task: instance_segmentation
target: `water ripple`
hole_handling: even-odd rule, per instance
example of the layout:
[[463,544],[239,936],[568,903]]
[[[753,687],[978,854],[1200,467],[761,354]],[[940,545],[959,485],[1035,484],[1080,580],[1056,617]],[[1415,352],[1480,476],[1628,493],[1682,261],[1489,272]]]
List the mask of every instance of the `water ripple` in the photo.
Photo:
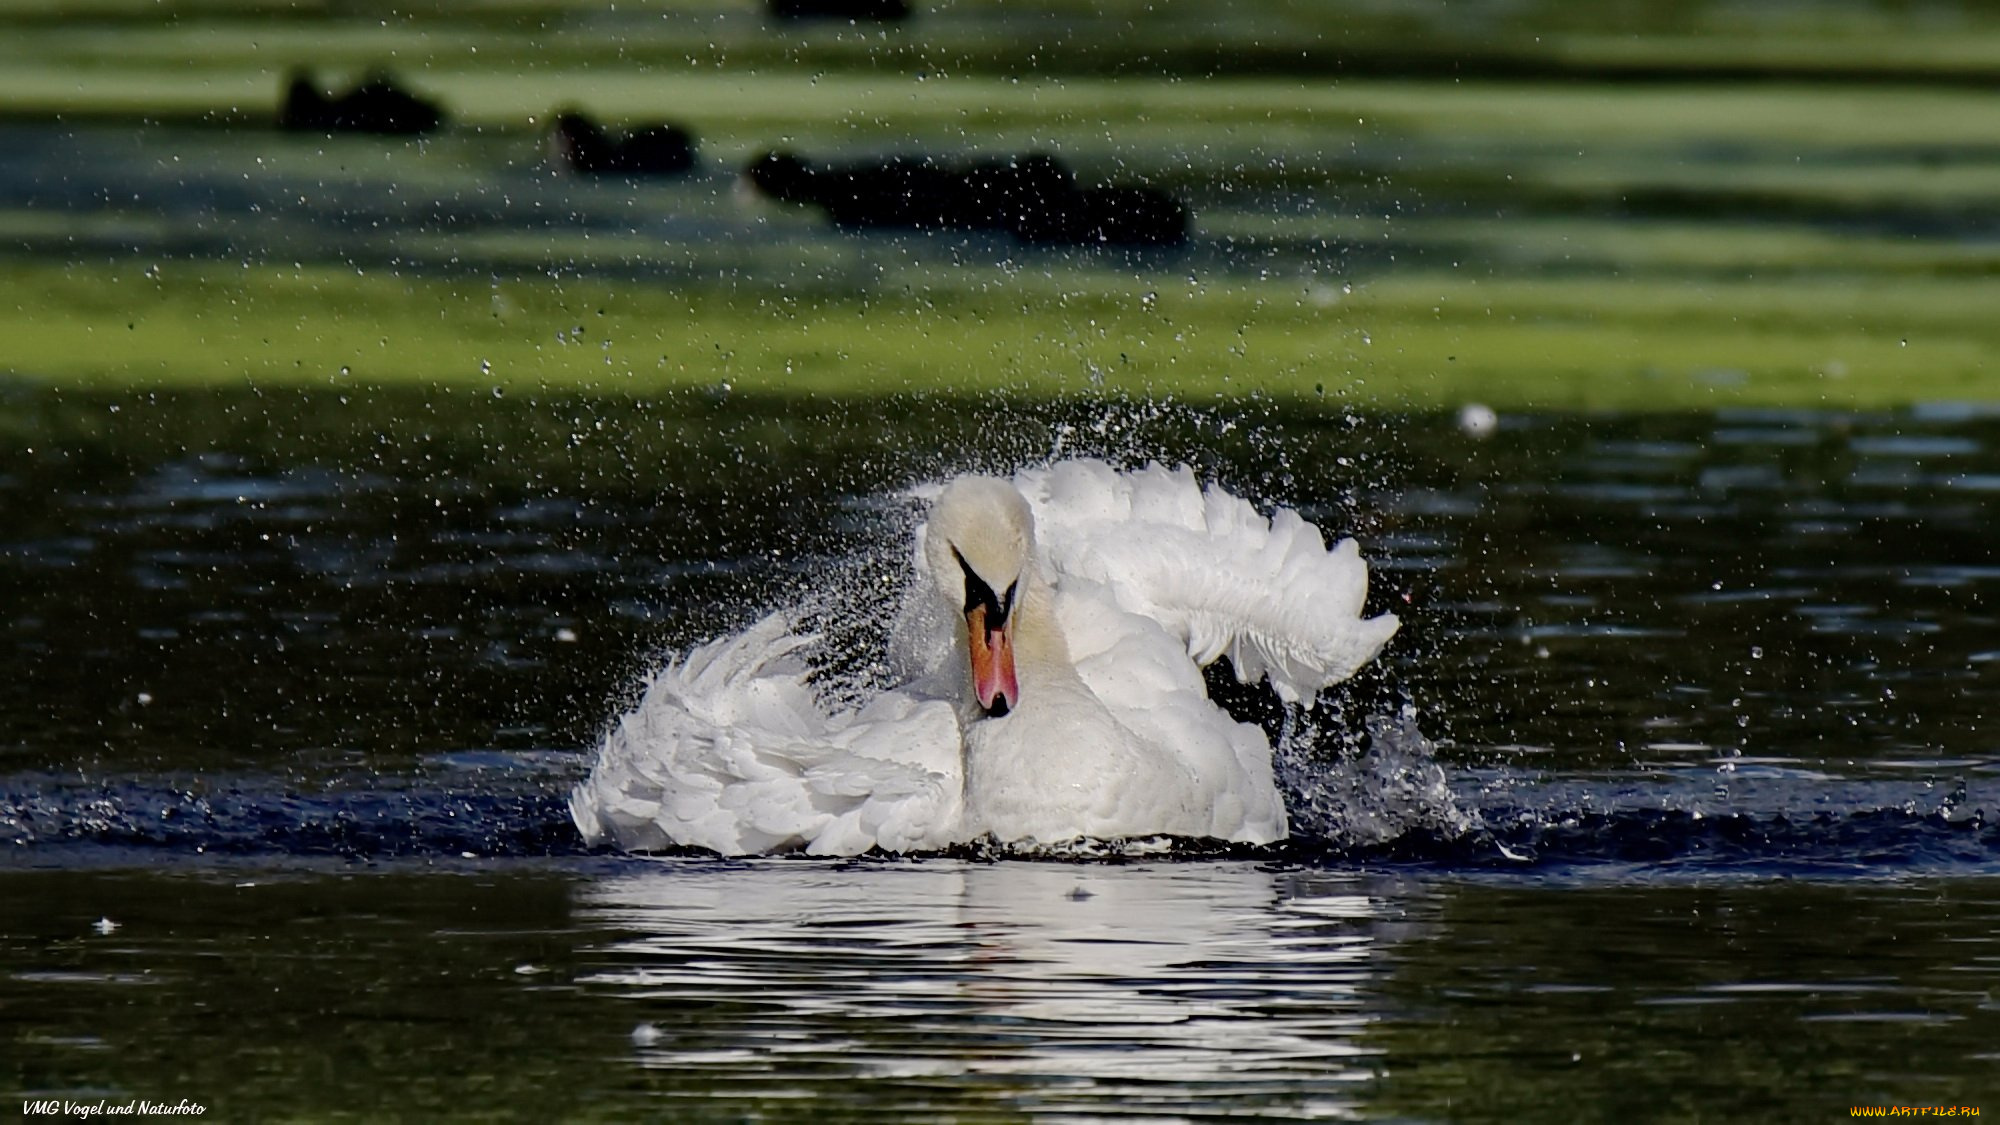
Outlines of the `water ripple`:
[[[1320,779],[1313,798],[1294,794],[1295,836],[1279,846],[1251,848],[1200,841],[1146,841],[1021,853],[975,844],[952,853],[983,860],[1023,854],[1072,863],[1119,862],[1134,856],[1189,859],[1228,856],[1338,869],[1358,864],[1463,871],[1587,872],[1600,869],[1759,874],[1878,875],[1898,871],[2000,872],[2000,805],[1984,778],[1972,792],[1915,781],[1843,781],[1813,772],[1724,759],[1723,766],[1592,779],[1555,779],[1513,770],[1467,772],[1450,783],[1443,770],[1398,749],[1385,759],[1379,750]],[[306,793],[250,778],[194,784],[83,783],[30,775],[0,780],[0,850],[15,862],[62,865],[112,861],[139,853],[185,855],[335,856],[356,859],[471,859],[583,855],[566,809],[568,778],[577,762],[468,751],[440,764],[454,775],[352,782]],[[1911,772],[1940,772],[1960,762],[1910,763]],[[854,918],[845,936],[865,937],[865,919]]]

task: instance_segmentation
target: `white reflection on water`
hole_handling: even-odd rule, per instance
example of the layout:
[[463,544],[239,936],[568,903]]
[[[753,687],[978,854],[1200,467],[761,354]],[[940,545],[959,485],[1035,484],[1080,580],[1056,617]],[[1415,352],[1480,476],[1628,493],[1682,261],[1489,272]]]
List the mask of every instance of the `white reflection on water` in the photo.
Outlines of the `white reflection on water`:
[[743,864],[671,864],[585,886],[578,910],[598,925],[631,934],[599,951],[607,964],[579,981],[634,1000],[665,1035],[635,1050],[643,1066],[705,1073],[711,1091],[745,1081],[796,1096],[824,1093],[825,1084],[916,1079],[1043,1112],[1196,1112],[1251,1105],[1296,1116],[1352,1113],[1358,1106],[1356,1083],[1373,1077],[1372,1052],[1362,1046],[1365,983],[1382,968],[1377,952],[1391,910],[1354,879],[1320,873],[1280,873],[1238,863],[1089,866],[1027,863],[824,866],[791,861]]

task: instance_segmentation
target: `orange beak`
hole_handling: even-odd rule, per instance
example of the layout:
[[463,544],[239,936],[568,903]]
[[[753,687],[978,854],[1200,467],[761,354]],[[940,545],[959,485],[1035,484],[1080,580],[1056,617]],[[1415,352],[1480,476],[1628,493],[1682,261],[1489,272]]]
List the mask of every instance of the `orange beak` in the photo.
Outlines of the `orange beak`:
[[1003,716],[1018,705],[1019,689],[1016,678],[1011,639],[1012,620],[1008,620],[997,630],[986,629],[986,606],[973,607],[966,615],[970,656],[976,698],[983,710],[993,717]]

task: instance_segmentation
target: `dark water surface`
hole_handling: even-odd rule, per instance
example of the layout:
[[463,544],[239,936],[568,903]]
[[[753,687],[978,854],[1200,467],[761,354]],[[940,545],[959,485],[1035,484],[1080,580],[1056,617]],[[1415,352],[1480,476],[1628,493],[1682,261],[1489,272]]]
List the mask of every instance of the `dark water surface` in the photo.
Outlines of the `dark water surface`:
[[[2000,684],[2000,414],[1943,405],[1889,416],[1816,413],[1510,417],[1484,442],[1440,416],[1395,417],[1265,404],[1028,407],[999,398],[778,405],[740,397],[618,401],[443,391],[59,393],[12,384],[0,396],[0,992],[0,1098],[196,1100],[211,1116],[735,1118],[1357,1116],[1501,1121],[1577,1108],[1586,1117],[1827,1119],[1856,1104],[1984,1105],[2000,1113],[2000,742],[1986,703]],[[562,805],[594,739],[656,656],[787,602],[822,608],[838,674],[862,675],[903,558],[904,485],[968,467],[1006,468],[1059,451],[1188,461],[1237,490],[1357,535],[1403,631],[1380,663],[1324,702],[1313,746],[1288,765],[1298,838],[1280,850],[1070,864],[968,856],[840,863],[619,857],[582,851]]]

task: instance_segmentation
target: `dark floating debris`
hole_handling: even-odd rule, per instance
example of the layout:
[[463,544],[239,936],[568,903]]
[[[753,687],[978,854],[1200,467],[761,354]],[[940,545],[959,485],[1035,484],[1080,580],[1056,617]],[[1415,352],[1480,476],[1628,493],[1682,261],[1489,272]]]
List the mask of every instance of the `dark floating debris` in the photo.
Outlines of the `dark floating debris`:
[[962,177],[930,160],[897,157],[882,161],[817,168],[789,152],[773,152],[758,158],[746,173],[752,186],[777,202],[820,206],[836,226],[847,228],[961,229],[974,226]]
[[320,133],[356,133],[386,135],[419,135],[437,130],[445,119],[440,107],[398,87],[389,76],[374,73],[346,92],[329,98],[308,71],[295,71],[291,77],[278,114],[277,126],[284,131]]
[[580,112],[568,110],[556,114],[547,139],[552,159],[574,172],[596,175],[669,176],[687,173],[697,167],[696,150],[693,135],[679,126],[663,123],[644,125],[617,137]]
[[906,0],[770,0],[768,8],[772,17],[784,20],[835,20],[888,22],[901,21],[910,17],[911,11]]
[[928,231],[999,231],[1037,245],[1174,246],[1188,240],[1188,213],[1182,202],[1160,189],[1134,186],[1080,187],[1074,172],[1054,157],[1044,154],[982,159],[964,165],[931,157],[895,156],[879,160],[817,166],[795,154],[781,151],[763,154],[745,172],[750,185],[765,196],[784,203],[820,207],[837,227],[853,230],[895,228]]

